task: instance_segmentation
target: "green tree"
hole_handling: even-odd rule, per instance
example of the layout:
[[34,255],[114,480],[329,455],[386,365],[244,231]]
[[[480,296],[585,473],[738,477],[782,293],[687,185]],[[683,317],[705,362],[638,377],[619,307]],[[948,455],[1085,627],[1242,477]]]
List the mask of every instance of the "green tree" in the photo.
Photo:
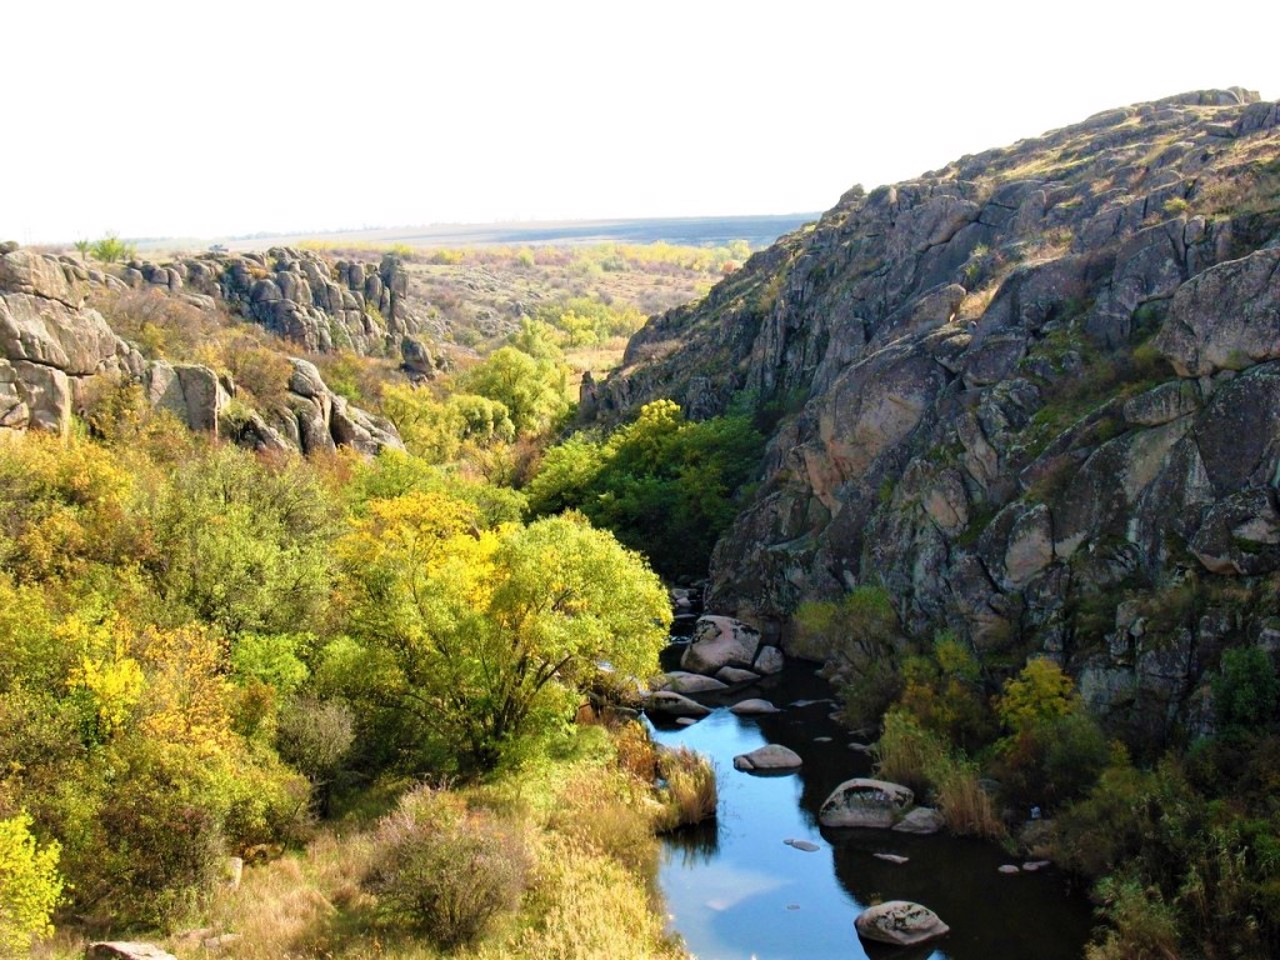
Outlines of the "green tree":
[[517,434],[529,434],[543,432],[567,412],[570,406],[567,396],[567,378],[565,368],[551,358],[538,359],[513,346],[505,346],[496,351],[482,363],[466,372],[459,380],[464,389],[501,403],[506,409]]
[[609,533],[593,529],[580,515],[568,515],[490,532],[475,531],[465,506],[442,497],[412,496],[370,505],[370,514],[340,547],[354,588],[348,627],[366,649],[366,670],[373,670],[372,693],[408,717],[437,742],[463,746],[463,767],[486,770],[505,760],[515,760],[545,732],[570,718],[577,692],[592,686],[601,670],[641,676],[654,669],[669,621],[669,606],[662,585],[639,556],[621,547]]
[[1250,646],[1227,650],[1223,653],[1219,672],[1212,682],[1214,709],[1219,723],[1225,728],[1249,728],[1270,722],[1275,718],[1280,692],[1280,683],[1277,679],[1275,669],[1268,654],[1257,647]]

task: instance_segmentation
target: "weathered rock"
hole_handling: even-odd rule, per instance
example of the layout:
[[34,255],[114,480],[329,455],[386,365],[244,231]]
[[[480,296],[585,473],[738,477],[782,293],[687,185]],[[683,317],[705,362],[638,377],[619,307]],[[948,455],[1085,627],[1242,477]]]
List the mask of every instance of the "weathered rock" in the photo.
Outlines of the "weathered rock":
[[766,772],[799,769],[803,764],[801,757],[789,748],[779,744],[767,744],[751,752],[733,757],[733,763],[736,770],[751,772]]
[[683,694],[690,694],[727,689],[727,684],[714,678],[699,674],[678,671],[665,675],[658,688],[664,690],[668,690]]
[[940,831],[945,825],[945,819],[938,810],[927,807],[916,807],[908,812],[897,822],[891,828],[899,832],[928,835]]
[[723,667],[715,673],[715,678],[726,684],[731,685],[750,683],[760,679],[760,675],[752,671],[734,667]]
[[701,717],[711,713],[711,709],[678,693],[667,691],[659,691],[651,694],[645,701],[645,708],[646,712],[676,717],[677,716]]
[[768,700],[757,698],[751,698],[737,702],[730,707],[731,712],[738,715],[753,715],[770,714],[780,712],[778,707]]
[[902,946],[920,943],[945,935],[950,929],[935,913],[922,905],[907,901],[891,900],[864,910],[855,920],[855,926],[859,935],[868,940]]
[[775,646],[762,646],[759,651],[752,666],[754,672],[763,675],[772,675],[781,672],[785,665],[785,659],[781,650]]
[[1013,875],[1021,872],[1019,867],[1014,864],[1005,864],[997,868],[998,872],[1005,875]]
[[760,641],[760,634],[754,627],[732,618],[720,616],[703,616],[697,621],[694,640],[685,650],[681,659],[681,667],[688,671],[711,675],[726,666],[749,669],[753,667]]
[[215,372],[207,367],[196,365],[172,365],[163,361],[156,361],[148,370],[144,383],[147,396],[152,405],[168,410],[193,430],[217,433],[221,412],[229,399]]
[[1154,342],[1182,376],[1201,377],[1223,370],[1238,370],[1258,362],[1280,358],[1280,248],[1270,248],[1212,267],[1177,290],[1169,314]]
[[177,960],[173,955],[152,944],[141,942],[112,941],[92,943],[86,948],[85,960]]
[[867,778],[853,778],[839,785],[821,806],[818,819],[823,826],[834,827],[890,828],[911,805],[914,799],[913,791],[904,786],[885,781]]
[[1241,575],[1265,574],[1280,568],[1280,515],[1277,511],[1272,490],[1265,487],[1250,487],[1230,495],[1211,506],[1190,544],[1191,551],[1207,570],[1218,574]]

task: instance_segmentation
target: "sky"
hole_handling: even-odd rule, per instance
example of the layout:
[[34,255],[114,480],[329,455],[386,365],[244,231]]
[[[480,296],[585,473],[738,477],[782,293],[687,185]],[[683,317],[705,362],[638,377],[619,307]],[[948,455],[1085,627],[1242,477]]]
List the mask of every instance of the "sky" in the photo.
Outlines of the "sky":
[[93,239],[111,232],[127,238],[196,237],[498,221],[785,213],[825,210],[856,182],[868,187],[909,178],[961,156],[1042,133],[1112,107],[1199,88],[1238,85],[1280,98],[1280,62],[1274,55],[1280,3],[1222,4],[1073,0],[1069,3],[868,3],[851,0],[643,0],[368,3],[136,0],[126,5],[64,1],[7,4],[0,22],[4,91],[0,120],[0,238],[29,243]]

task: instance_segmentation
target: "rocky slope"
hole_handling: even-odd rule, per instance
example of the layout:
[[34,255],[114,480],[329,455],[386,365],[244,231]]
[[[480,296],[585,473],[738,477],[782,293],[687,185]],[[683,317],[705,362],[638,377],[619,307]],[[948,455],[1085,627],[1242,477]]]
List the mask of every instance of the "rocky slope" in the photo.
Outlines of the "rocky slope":
[[[282,402],[269,410],[231,413],[229,401],[236,391],[235,383],[204,365],[148,361],[137,348],[116,334],[89,301],[95,290],[150,284],[202,310],[217,311],[220,304],[240,304],[258,320],[288,335],[302,331],[304,347],[309,343],[307,330],[349,330],[358,323],[367,347],[375,336],[364,327],[371,317],[361,305],[333,313],[324,312],[311,301],[271,299],[262,293],[267,282],[275,292],[301,269],[296,260],[275,273],[276,280],[239,281],[240,267],[251,258],[222,261],[193,260],[175,268],[141,264],[125,268],[122,278],[89,269],[74,260],[37,254],[8,243],[0,245],[0,434],[36,429],[66,434],[73,412],[81,411],[100,384],[138,384],[152,405],[169,410],[193,429],[224,434],[255,448],[313,452],[347,444],[370,453],[387,446],[402,446],[393,426],[352,406],[326,386],[312,363],[294,358]],[[388,295],[389,315],[396,317],[394,290]],[[306,280],[295,280],[294,296],[307,287]],[[303,327],[287,327],[286,318],[295,318]],[[394,336],[389,329],[375,332],[381,337]],[[355,312],[365,320],[350,319]]]
[[754,620],[787,643],[788,616],[803,600],[838,596],[858,583],[888,586],[907,634],[920,639],[947,627],[966,639],[991,671],[1006,669],[1032,652],[1049,652],[1076,674],[1087,698],[1117,725],[1149,738],[1205,722],[1202,678],[1228,642],[1280,647],[1276,578],[1280,566],[1280,166],[1280,105],[1235,88],[1191,93],[1107,112],[1038,138],[965,158],[914,180],[865,192],[857,186],[815,224],[781,239],[695,305],[654,318],[630,343],[623,368],[592,389],[591,404],[607,420],[661,395],[675,398],[695,417],[716,414],[744,390],[775,423],[760,485],[714,553],[709,608]]

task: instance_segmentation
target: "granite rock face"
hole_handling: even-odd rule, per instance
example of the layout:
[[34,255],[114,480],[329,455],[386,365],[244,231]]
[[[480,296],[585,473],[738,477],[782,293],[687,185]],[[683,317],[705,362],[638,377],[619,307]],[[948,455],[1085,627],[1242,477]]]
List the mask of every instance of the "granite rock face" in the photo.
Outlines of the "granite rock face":
[[[707,606],[761,627],[761,643],[789,646],[792,613],[802,601],[835,599],[866,583],[887,588],[908,642],[950,629],[996,670],[1014,669],[1027,656],[1050,656],[1077,677],[1087,701],[1120,733],[1156,743],[1176,727],[1204,730],[1203,680],[1227,645],[1263,642],[1260,624],[1280,611],[1241,606],[1240,595],[1271,596],[1261,579],[1280,570],[1280,161],[1280,106],[1233,88],[1186,94],[1115,110],[1007,147],[965,157],[914,181],[849,192],[813,226],[784,237],[715,287],[704,301],[652,319],[629,343],[623,367],[591,387],[596,417],[606,422],[660,396],[675,399],[695,418],[719,414],[744,393],[779,411],[753,494],[714,549]],[[1174,602],[1191,591],[1198,604]]]
[[[370,455],[385,447],[404,447],[392,424],[354,407],[328,388],[313,364],[295,358],[288,384],[281,384],[285,400],[270,409],[236,417],[230,407],[236,384],[206,366],[146,360],[138,349],[116,334],[91,303],[94,293],[124,287],[126,281],[88,269],[77,261],[38,254],[7,244],[10,249],[0,255],[0,433],[33,429],[62,434],[68,431],[73,413],[82,410],[97,384],[137,384],[154,407],[168,411],[193,430],[224,435],[255,448],[314,452],[347,445]],[[125,277],[158,288],[200,310],[217,310],[215,297],[198,291],[217,288],[223,274],[209,261],[199,259],[164,268],[142,262],[123,271]],[[389,262],[378,296],[386,296],[389,314],[395,317],[396,266]],[[303,261],[317,270],[315,258]]]

